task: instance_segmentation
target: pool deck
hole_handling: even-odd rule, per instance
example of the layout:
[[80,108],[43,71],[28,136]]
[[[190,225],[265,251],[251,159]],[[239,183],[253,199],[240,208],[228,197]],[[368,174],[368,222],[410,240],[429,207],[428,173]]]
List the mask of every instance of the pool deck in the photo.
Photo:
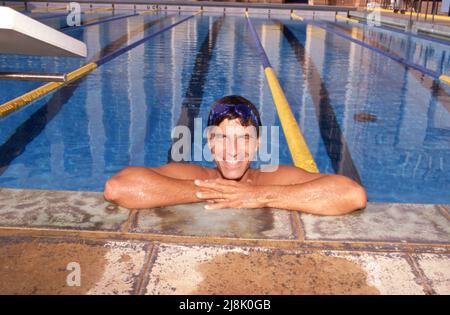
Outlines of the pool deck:
[[[340,217],[322,217],[275,209],[246,209],[204,210],[200,203],[156,209],[130,210],[105,202],[101,193],[83,192],[9,189],[1,188],[0,196],[0,293],[25,294],[278,294],[450,294],[450,207],[446,205],[427,205],[372,203],[364,210]],[[71,261],[80,265],[81,286],[69,286],[66,281],[73,271],[66,268]]]

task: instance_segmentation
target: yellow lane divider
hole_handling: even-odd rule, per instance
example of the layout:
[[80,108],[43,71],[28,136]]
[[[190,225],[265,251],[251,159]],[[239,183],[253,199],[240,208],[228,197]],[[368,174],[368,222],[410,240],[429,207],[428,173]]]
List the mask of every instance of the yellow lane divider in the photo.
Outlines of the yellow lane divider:
[[445,75],[441,75],[440,77],[439,75],[439,80],[444,82],[448,84],[450,84],[450,76]]
[[21,9],[25,8],[25,5],[7,5],[7,7],[17,10],[17,9]]
[[284,133],[285,134],[289,149],[294,162],[294,165],[298,167],[317,174],[319,171],[305,140],[298,124],[293,114],[290,106],[282,89],[274,71],[271,67],[267,67],[264,71],[273,97]]
[[[0,105],[0,118],[1,118],[14,111],[26,105],[51,92],[61,87],[79,79],[84,76],[88,74],[92,71],[98,67],[97,62],[91,62],[67,74],[67,80],[64,82],[50,82],[44,85],[22,95],[14,99]],[[168,28],[171,28],[182,22],[183,21],[175,23]],[[192,17],[202,13],[201,9],[200,11],[191,16]],[[142,13],[141,14],[149,13],[153,10],[149,10]],[[158,9],[153,9],[154,13],[160,10]],[[187,17],[184,21],[191,17]]]
[[113,9],[112,7],[109,7],[105,8],[100,8],[96,9],[92,8],[91,9],[86,11],[86,12],[92,13],[90,14],[95,13],[103,12],[112,11]]
[[48,12],[62,10],[67,10],[67,9],[66,5],[65,7],[48,7],[40,9],[32,9],[31,12],[33,13],[37,13]]
[[143,14],[148,14],[155,13],[160,11],[162,10],[158,8],[156,9],[152,9],[140,12],[138,13],[142,15]]
[[343,20],[354,23],[359,23],[359,20],[351,18],[346,17],[344,16],[338,15],[334,16],[337,18],[335,19]]
[[368,8],[368,11],[376,11],[390,13],[394,13],[394,10],[390,9],[378,8]]
[[[376,8],[372,8],[367,10],[376,11],[388,13],[395,13],[394,10],[390,9]],[[426,16],[424,13],[419,13],[412,12],[413,16],[416,16],[423,17],[427,16],[427,18],[432,19],[432,14],[428,13]],[[438,15],[434,15],[434,19],[436,19],[450,21],[450,17],[448,16]],[[410,13],[410,11],[405,11],[405,14],[401,14],[404,15],[409,15]],[[400,14],[402,13],[397,13]]]
[[[161,10],[159,9],[151,9],[153,10],[149,10],[138,13],[139,15],[155,13]],[[82,23],[85,24],[86,24],[97,21],[99,19],[97,18],[93,18],[86,20]],[[96,12],[92,12],[92,13],[96,13],[100,11],[94,11]],[[109,9],[112,10],[112,8]],[[104,9],[103,11],[105,11]]]
[[79,68],[74,71],[70,72],[67,76],[67,82],[51,82],[44,85],[31,91],[16,98],[5,103],[0,106],[0,117],[3,117],[12,112],[45,95],[59,88],[84,76],[96,68],[98,66],[94,63],[90,63],[86,65]]
[[291,17],[301,21],[305,20],[304,19],[303,17],[299,16],[296,14],[292,12],[291,15]]
[[[450,85],[450,76],[444,75],[443,74],[439,76],[439,80],[445,83]],[[302,18],[301,17],[297,15],[293,13],[292,12],[291,16],[296,19]],[[304,19],[300,19],[302,20]]]
[[272,95],[287,143],[295,166],[314,173],[318,173],[319,171],[311,153],[308,147],[298,124],[296,120],[275,72],[271,66],[267,56],[247,12],[245,12],[248,23],[261,57],[265,75]]

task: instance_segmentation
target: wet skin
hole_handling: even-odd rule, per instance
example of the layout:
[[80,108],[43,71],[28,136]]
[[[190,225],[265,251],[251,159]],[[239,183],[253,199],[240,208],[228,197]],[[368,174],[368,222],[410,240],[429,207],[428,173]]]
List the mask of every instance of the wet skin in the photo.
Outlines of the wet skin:
[[214,157],[216,168],[208,168],[185,163],[171,163],[158,167],[127,167],[116,174],[107,181],[104,192],[105,199],[127,208],[152,208],[186,203],[207,202],[206,209],[241,208],[261,208],[268,207],[299,211],[322,215],[340,215],[364,208],[367,201],[365,189],[349,178],[340,175],[311,173],[294,166],[279,166],[269,172],[250,168],[250,164],[260,144],[253,126],[243,127],[238,119],[230,120],[226,119],[208,133],[208,145]]

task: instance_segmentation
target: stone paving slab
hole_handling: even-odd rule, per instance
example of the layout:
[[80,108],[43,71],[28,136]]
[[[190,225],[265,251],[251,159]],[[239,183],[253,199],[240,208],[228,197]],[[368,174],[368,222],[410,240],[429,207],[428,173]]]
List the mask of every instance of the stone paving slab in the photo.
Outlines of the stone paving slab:
[[419,255],[414,255],[419,267],[430,281],[431,286],[435,293],[445,295],[450,295],[450,255],[438,254],[421,254]]
[[5,227],[22,227],[45,228],[86,230],[119,230],[123,224],[127,221],[129,214],[129,210],[111,204],[105,201],[102,193],[94,192],[62,191],[0,188],[0,226]]
[[[136,292],[146,258],[151,247],[150,243],[131,241],[124,242],[114,241],[49,240],[35,239],[0,238],[0,294],[130,294]],[[80,272],[80,286],[67,286],[67,280],[76,281],[73,267],[67,265],[72,262],[78,263]]]
[[291,218],[292,213],[288,211],[269,209],[234,209],[208,210],[204,209],[204,203],[196,203],[194,204],[182,205],[153,209],[139,210],[131,228],[131,232],[150,233],[171,235],[224,237],[258,239],[295,239],[296,237],[292,223]]
[[306,240],[336,240],[357,241],[406,242],[427,243],[446,244],[450,243],[450,219],[441,211],[446,207],[431,205],[403,204],[369,203],[366,209],[342,216],[335,217],[329,216],[317,216],[306,214],[301,214],[300,216],[304,232],[304,236]]
[[157,249],[157,253],[146,282],[146,294],[425,294],[424,289],[404,255],[397,253],[344,252],[322,250],[314,251],[293,251],[274,249],[231,247],[232,246],[194,246],[161,244]]

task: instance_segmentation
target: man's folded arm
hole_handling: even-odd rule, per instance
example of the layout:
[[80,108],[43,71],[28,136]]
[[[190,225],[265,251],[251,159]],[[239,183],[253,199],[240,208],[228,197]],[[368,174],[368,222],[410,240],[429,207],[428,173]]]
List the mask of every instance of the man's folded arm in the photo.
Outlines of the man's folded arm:
[[270,174],[265,174],[264,179],[261,183],[262,194],[267,196],[265,206],[270,207],[301,211],[303,212],[322,215],[336,215],[345,214],[360,209],[365,208],[367,201],[367,196],[364,188],[359,184],[349,178],[342,175],[311,173],[294,166],[280,166],[277,172]]
[[265,206],[269,207],[300,211],[313,214],[324,215],[341,215],[366,207],[367,197],[364,188],[350,179],[343,176],[335,175],[325,175],[308,182],[298,184],[274,186],[266,186],[265,189],[267,197]]
[[201,178],[207,179],[207,172],[201,167],[192,165],[177,163],[171,163],[160,167],[128,167],[119,172],[108,180],[105,185],[104,194],[105,199],[124,207],[137,209],[158,207],[186,203],[192,203],[201,201],[195,196],[196,188],[194,184],[194,179]]

